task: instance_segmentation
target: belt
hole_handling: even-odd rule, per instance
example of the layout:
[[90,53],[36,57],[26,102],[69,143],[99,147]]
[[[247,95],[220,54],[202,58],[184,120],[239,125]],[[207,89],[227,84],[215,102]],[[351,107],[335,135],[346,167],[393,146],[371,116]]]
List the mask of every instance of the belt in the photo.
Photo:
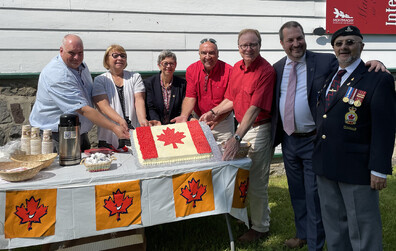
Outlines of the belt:
[[297,137],[303,138],[310,137],[316,134],[316,130],[313,130],[313,131],[306,133],[292,133],[292,136]]
[[252,125],[253,128],[267,123],[271,121],[271,119],[269,118],[265,119],[264,119],[260,121],[256,122]]

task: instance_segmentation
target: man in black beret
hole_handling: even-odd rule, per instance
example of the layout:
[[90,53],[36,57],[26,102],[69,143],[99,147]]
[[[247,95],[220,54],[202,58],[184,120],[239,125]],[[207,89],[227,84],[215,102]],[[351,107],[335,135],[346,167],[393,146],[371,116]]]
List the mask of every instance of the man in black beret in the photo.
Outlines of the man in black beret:
[[[279,30],[280,43],[287,55],[274,64],[277,75],[273,99],[271,128],[273,148],[282,143],[282,154],[287,177],[291,203],[293,208],[296,232],[294,237],[285,241],[285,245],[290,249],[300,248],[307,244],[309,250],[322,250],[325,242],[325,235],[321,216],[320,205],[315,174],[312,167],[312,156],[316,131],[315,118],[318,93],[321,89],[327,76],[338,68],[338,62],[334,54],[313,52],[307,49],[303,27],[297,21],[288,21],[281,26]],[[365,63],[374,71],[386,71],[385,66],[380,61],[373,60]],[[295,82],[291,81],[294,72]]]
[[396,118],[394,78],[389,73],[369,71],[360,57],[364,47],[363,38],[358,28],[354,26],[347,26],[335,32],[332,37],[331,43],[339,64],[338,70],[329,76],[318,97],[316,122],[317,128],[317,133],[312,161],[314,171],[317,175],[317,183],[328,250],[382,250],[382,230],[379,206],[379,195],[378,191],[386,187],[386,175],[392,175],[391,160],[394,146]]

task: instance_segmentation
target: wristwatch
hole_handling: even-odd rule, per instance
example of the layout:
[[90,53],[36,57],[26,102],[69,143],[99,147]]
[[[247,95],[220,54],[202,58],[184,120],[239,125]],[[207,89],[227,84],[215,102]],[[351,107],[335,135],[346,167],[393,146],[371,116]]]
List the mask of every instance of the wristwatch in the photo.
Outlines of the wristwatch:
[[234,137],[237,142],[241,142],[242,138],[237,134],[234,134]]

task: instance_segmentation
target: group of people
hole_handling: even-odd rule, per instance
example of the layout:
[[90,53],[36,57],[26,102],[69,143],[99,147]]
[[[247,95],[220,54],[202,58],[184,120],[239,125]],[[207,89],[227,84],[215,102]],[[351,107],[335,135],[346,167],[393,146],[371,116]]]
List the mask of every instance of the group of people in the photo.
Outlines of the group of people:
[[[295,217],[296,236],[284,242],[288,248],[299,248],[307,244],[309,250],[322,250],[326,238],[328,250],[382,250],[382,242],[378,191],[386,187],[386,175],[392,173],[391,162],[395,133],[395,97],[394,80],[381,62],[373,60],[364,64],[360,58],[364,46],[363,37],[357,27],[351,26],[344,27],[333,34],[331,40],[335,54],[317,53],[307,50],[303,28],[299,23],[291,21],[284,24],[279,31],[280,43],[287,55],[272,66],[260,55],[261,39],[259,31],[252,29],[241,30],[237,38],[239,52],[242,58],[233,67],[219,59],[219,52],[216,41],[211,38],[201,39],[199,47],[200,60],[188,66],[185,80],[174,75],[177,62],[175,54],[169,50],[161,51],[157,62],[160,72],[145,80],[137,73],[126,71],[127,54],[123,47],[112,44],[105,52],[103,64],[108,71],[92,80],[87,67],[83,60],[83,43],[77,35],[65,35],[59,53],[43,70],[40,75],[36,100],[30,116],[30,125],[53,130],[55,140],[59,116],[64,113],[78,113],[81,123],[82,149],[90,147],[86,134],[94,124],[98,125],[98,135],[99,145],[120,150],[129,143],[129,130],[138,127],[183,122],[193,119],[204,121],[210,126],[216,140],[225,142],[223,160],[232,160],[239,149],[242,139],[251,143],[249,153],[252,163],[250,170],[248,195],[250,206],[251,228],[238,239],[248,242],[268,237],[270,224],[270,210],[268,200],[268,185],[270,164],[274,147],[281,143],[290,195]],[[234,116],[239,125],[234,132]]]

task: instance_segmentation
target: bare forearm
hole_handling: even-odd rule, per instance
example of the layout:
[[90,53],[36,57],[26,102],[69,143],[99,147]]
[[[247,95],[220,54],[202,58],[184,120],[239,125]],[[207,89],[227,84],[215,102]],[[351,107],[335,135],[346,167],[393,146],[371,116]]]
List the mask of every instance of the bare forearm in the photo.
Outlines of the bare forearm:
[[137,117],[140,124],[142,124],[143,121],[145,121],[147,116],[145,107],[145,103],[144,99],[140,98],[135,101],[136,111]]
[[191,114],[194,108],[196,103],[196,99],[195,98],[185,97],[183,101],[182,106],[181,116],[187,117],[188,118]]
[[100,112],[89,106],[85,106],[78,110],[77,111],[77,112],[87,118],[96,125],[113,131],[115,124],[113,123],[105,117]]
[[224,99],[220,104],[212,109],[212,110],[216,116],[220,116],[224,114],[229,114],[233,109],[233,101],[227,100],[229,99]]
[[116,122],[119,124],[123,123],[124,118],[113,109],[110,105],[107,98],[107,94],[106,97],[102,97],[102,95],[99,96],[93,97],[93,102],[94,100],[95,105],[100,112],[104,114],[109,118],[115,122]]
[[261,110],[261,109],[255,106],[251,106],[246,112],[236,132],[235,133],[239,135],[242,139],[243,137],[251,127],[256,119]]

